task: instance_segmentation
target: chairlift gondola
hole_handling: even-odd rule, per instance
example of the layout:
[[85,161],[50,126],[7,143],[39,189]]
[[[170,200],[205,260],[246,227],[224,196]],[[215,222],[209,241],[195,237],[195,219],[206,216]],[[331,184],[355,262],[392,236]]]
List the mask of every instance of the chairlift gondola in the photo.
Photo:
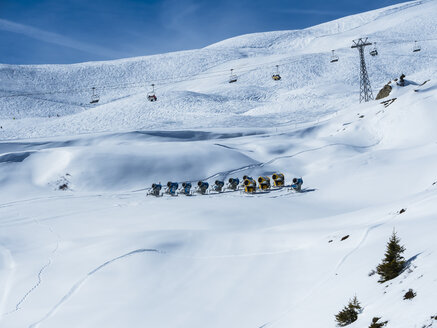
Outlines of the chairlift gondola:
[[229,79],[229,83],[232,83],[237,82],[238,78],[237,75],[233,74],[233,69],[231,69],[231,74]]
[[334,50],[332,50],[331,60],[330,61],[331,63],[338,62],[339,58],[338,55],[336,55]]
[[378,54],[378,52],[376,46],[376,42],[373,43],[374,46],[370,52],[368,53],[372,56],[377,56]]
[[279,73],[279,65],[276,65],[276,73],[275,71],[272,75],[272,79],[276,81],[282,80],[281,79],[281,77]]
[[100,98],[98,94],[96,92],[96,87],[92,87],[92,92],[90,104],[94,104],[99,102]]
[[157,99],[154,88],[155,85],[153,84],[151,84],[152,88],[152,91],[147,94],[147,98],[150,102],[154,102],[158,100]]
[[421,51],[421,47],[420,44],[419,45],[417,41],[415,41],[413,48],[413,52],[417,52]]

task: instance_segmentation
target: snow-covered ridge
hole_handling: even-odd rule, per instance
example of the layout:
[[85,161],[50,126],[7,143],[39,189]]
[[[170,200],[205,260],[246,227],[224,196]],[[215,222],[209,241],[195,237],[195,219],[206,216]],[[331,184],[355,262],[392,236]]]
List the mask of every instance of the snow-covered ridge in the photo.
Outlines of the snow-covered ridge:
[[[301,48],[307,44],[302,43],[302,39],[309,38],[313,39],[336,34],[340,34],[371,23],[377,23],[378,20],[384,20],[387,16],[395,14],[398,15],[403,11],[412,7],[419,6],[425,2],[429,2],[433,0],[427,0],[425,1],[415,1],[394,5],[380,9],[353,15],[317,25],[303,30],[265,32],[244,35],[221,41],[207,47],[208,48],[220,47],[241,48],[270,48],[268,47],[279,48],[286,47],[290,50],[290,41],[294,41],[291,48]],[[411,9],[407,15],[412,16]],[[417,13],[416,17],[420,15],[422,10]]]

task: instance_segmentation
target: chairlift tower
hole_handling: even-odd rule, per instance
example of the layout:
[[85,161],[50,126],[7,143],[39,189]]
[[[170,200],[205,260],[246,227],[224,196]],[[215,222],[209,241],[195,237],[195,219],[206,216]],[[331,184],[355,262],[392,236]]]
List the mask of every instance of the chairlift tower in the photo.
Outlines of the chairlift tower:
[[350,48],[357,48],[359,52],[360,62],[360,104],[362,101],[367,102],[373,99],[373,95],[370,82],[367,71],[364,54],[364,48],[373,44],[368,42],[368,38],[361,38],[357,40],[353,40],[353,44]]

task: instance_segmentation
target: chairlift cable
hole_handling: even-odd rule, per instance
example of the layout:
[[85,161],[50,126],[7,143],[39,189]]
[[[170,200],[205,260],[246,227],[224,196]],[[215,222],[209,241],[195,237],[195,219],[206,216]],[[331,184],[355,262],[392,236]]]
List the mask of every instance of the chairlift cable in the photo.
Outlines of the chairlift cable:
[[[194,74],[181,75],[176,77],[168,78],[155,79],[153,80],[161,85],[163,85],[174,83],[185,82],[189,79],[189,81],[193,81],[210,78],[223,76],[228,70],[223,69],[211,72],[201,72]],[[73,88],[61,90],[40,92],[41,91],[33,92],[21,92],[1,95],[0,98],[17,97],[23,97],[41,95],[51,95],[69,93],[83,93],[90,89],[89,85],[88,87],[78,88]],[[252,68],[259,68],[261,65],[266,66],[272,63],[282,63],[286,65],[296,63],[301,61],[301,59],[289,60],[297,56],[291,56],[281,60],[269,61],[260,64],[245,65],[239,67],[239,72],[244,73],[252,71]],[[128,82],[110,85],[101,85],[97,87],[101,90],[139,88],[144,89],[147,82],[143,81],[144,82]],[[403,40],[383,40],[385,41],[378,40],[378,44],[396,44],[411,43],[411,41]],[[417,42],[437,41],[434,37],[429,39],[415,40]],[[337,50],[349,49],[348,47],[337,48]],[[403,55],[399,54],[395,56],[411,56],[409,55]],[[435,58],[437,57],[427,55],[430,58]],[[332,50],[333,54],[334,50]]]

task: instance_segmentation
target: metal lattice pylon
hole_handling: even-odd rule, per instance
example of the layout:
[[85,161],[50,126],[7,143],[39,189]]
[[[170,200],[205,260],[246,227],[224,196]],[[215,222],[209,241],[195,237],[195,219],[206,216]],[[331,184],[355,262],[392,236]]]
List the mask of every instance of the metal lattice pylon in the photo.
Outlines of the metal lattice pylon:
[[373,95],[370,82],[367,71],[364,54],[364,47],[372,45],[372,43],[368,42],[368,38],[361,38],[357,40],[353,40],[354,45],[350,48],[357,48],[359,52],[360,62],[360,104],[362,101],[367,102],[373,99]]

